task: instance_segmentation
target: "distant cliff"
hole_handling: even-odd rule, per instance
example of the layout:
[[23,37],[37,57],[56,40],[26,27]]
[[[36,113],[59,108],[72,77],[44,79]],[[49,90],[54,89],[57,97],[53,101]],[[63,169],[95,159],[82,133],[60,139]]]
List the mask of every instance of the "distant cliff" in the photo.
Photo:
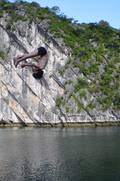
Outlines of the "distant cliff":
[[[64,15],[60,15],[56,14],[57,8],[42,8],[36,3],[19,2],[13,3],[2,1],[0,4],[0,124],[6,125],[7,124],[16,124],[20,123],[21,125],[40,124],[48,124],[52,126],[56,124],[66,125],[70,123],[92,123],[96,125],[100,123],[106,123],[110,124],[115,123],[119,123],[120,119],[120,57],[119,59],[120,51],[120,31],[110,27],[108,23],[103,21],[98,23],[82,24],[78,24],[75,20],[68,18]],[[13,65],[13,57],[25,53],[29,52],[39,47],[40,46],[44,46],[48,49],[49,57],[49,61],[44,73],[44,77],[39,81],[34,79],[30,69],[25,69],[15,68]]]

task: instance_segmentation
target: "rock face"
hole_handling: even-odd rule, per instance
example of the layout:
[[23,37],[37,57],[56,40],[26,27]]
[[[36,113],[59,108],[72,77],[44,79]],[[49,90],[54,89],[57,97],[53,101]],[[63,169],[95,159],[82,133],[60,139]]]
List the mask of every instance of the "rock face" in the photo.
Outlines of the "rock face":
[[[4,26],[4,22],[1,22],[0,31],[0,39],[2,43],[0,45],[0,49],[6,53],[7,51],[7,55],[4,59],[0,58],[0,116],[0,120],[8,123],[11,122],[16,123],[20,122],[25,124],[30,123],[34,123],[38,122],[43,123],[56,123],[60,121],[59,116],[59,112],[56,108],[56,97],[63,94],[64,92],[62,85],[59,79],[56,75],[57,67],[64,66],[67,60],[67,56],[59,46],[58,44],[51,39],[45,39],[47,38],[45,34],[35,23],[29,24],[20,22],[16,24],[16,32],[12,33],[6,30]],[[40,46],[44,46],[48,49],[49,57],[49,61],[47,66],[44,72],[44,77],[40,80],[36,80],[33,78],[31,70],[27,69],[23,69],[18,68],[16,69],[13,64],[13,57],[35,49]]]
[[[91,112],[84,110],[79,114],[68,114],[62,109],[57,108],[56,103],[56,98],[64,96],[64,84],[66,77],[69,81],[69,76],[75,78],[77,75],[77,70],[68,69],[65,76],[63,77],[60,75],[58,70],[65,66],[68,59],[68,52],[67,48],[60,46],[55,40],[45,33],[41,27],[33,22],[31,23],[18,21],[15,26],[17,27],[12,32],[6,29],[5,19],[1,17],[0,26],[0,50],[6,56],[0,57],[0,123],[20,123],[24,125],[35,123],[48,123],[52,125],[54,123],[63,123],[61,124],[72,122],[70,123],[87,122],[102,122],[119,121],[120,117],[119,115],[110,110],[105,112],[101,112],[96,110]],[[24,53],[29,52],[39,47],[40,46],[44,46],[47,48],[49,55],[49,59],[48,64],[44,72],[44,77],[40,80],[36,80],[32,77],[32,73],[30,69],[25,69],[15,68],[13,64],[13,57]],[[73,87],[69,85],[70,86],[66,86],[66,90],[73,91]],[[75,105],[71,105],[75,110]]]

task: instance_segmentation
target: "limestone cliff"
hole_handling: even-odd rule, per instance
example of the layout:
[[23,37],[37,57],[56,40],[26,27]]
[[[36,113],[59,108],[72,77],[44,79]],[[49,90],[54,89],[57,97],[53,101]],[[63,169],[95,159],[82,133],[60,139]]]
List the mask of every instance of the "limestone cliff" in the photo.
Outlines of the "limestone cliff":
[[[0,37],[1,45],[0,49],[8,55],[2,59],[0,57],[0,80],[1,78],[0,87],[0,120],[2,121],[15,123],[20,122],[25,124],[30,123],[34,123],[38,122],[43,123],[58,123],[62,118],[62,114],[60,117],[60,112],[56,108],[56,97],[60,95],[61,97],[64,93],[63,84],[60,79],[61,78],[56,76],[57,69],[65,65],[67,60],[67,56],[64,51],[60,48],[58,44],[51,39],[52,38],[47,39],[43,30],[39,27],[34,22],[30,24],[27,22],[20,22],[16,23],[16,32],[10,32],[6,30],[4,21],[1,20],[0,25]],[[27,69],[21,69],[17,68],[17,70],[13,65],[13,57],[35,49],[40,46],[44,46],[47,47],[49,55],[49,61],[47,66],[45,70],[44,76],[39,82],[32,77],[32,73]]]
[[[55,124],[60,123],[64,126],[64,123],[84,123],[88,122],[97,124],[97,122],[119,122],[120,118],[120,110],[115,111],[110,108],[106,110],[102,111],[98,105],[91,110],[87,109],[87,106],[82,107],[82,108],[78,113],[77,108],[77,100],[75,101],[76,97],[69,97],[68,93],[74,92],[74,85],[76,84],[78,76],[85,79],[88,83],[92,81],[90,77],[86,77],[77,67],[72,67],[72,65],[67,67],[67,63],[71,57],[70,55],[71,53],[70,48],[67,48],[63,42],[54,38],[49,32],[45,31],[44,24],[39,24],[33,21],[23,21],[19,20],[14,23],[14,29],[9,29],[7,22],[9,18],[7,14],[6,14],[0,18],[0,54],[1,52],[0,61],[0,123],[4,124],[9,123],[19,123],[23,125],[47,123],[51,125]],[[40,46],[44,46],[47,48],[49,55],[49,59],[48,64],[44,72],[44,77],[40,80],[36,80],[32,77],[32,73],[30,69],[25,69],[15,68],[13,64],[13,57],[25,53],[29,52],[39,47]],[[97,94],[92,95],[87,92],[87,97],[81,98],[85,106],[91,102],[95,102]],[[67,103],[72,111],[67,111],[65,103],[60,105],[60,99],[63,98],[68,101]],[[60,70],[64,70],[63,74]],[[77,99],[80,99],[79,94]]]

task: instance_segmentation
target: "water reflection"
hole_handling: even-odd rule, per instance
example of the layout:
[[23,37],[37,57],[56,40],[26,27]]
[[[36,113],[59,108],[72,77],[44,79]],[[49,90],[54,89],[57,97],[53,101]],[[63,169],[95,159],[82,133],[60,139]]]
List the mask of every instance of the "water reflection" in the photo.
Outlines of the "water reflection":
[[120,135],[120,128],[96,128],[66,129],[36,129],[28,128],[26,129],[0,129],[0,180],[3,181],[32,181],[37,180],[44,181],[81,181],[79,180],[86,181],[105,181],[103,180],[115,181],[119,180],[120,176],[119,169],[120,171],[120,158],[119,154],[120,148],[120,143],[119,139]]

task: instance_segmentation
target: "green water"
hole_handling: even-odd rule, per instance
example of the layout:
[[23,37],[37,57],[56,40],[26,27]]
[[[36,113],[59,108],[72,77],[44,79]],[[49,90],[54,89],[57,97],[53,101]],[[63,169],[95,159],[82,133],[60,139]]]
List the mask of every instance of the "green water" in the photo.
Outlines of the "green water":
[[0,181],[120,181],[120,128],[79,128],[57,129],[40,129],[36,128],[16,129],[15,128],[11,129],[0,129]]

